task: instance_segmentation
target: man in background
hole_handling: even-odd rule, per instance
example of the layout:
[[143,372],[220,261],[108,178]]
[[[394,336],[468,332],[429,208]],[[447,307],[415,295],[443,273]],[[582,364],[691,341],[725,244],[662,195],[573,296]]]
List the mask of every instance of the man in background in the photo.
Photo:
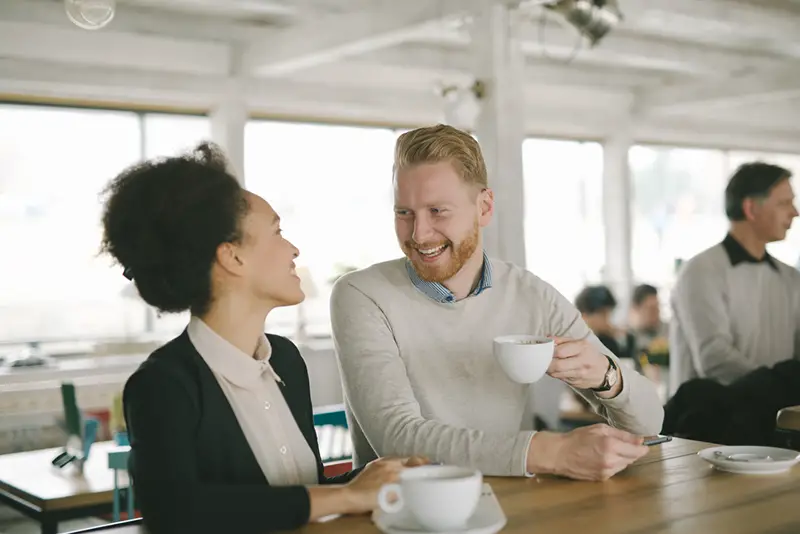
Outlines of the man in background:
[[711,378],[725,386],[761,366],[771,366],[781,361],[799,357],[798,337],[800,333],[800,272],[771,256],[766,249],[768,243],[783,240],[797,213],[788,169],[762,162],[743,164],[732,176],[725,190],[725,209],[731,228],[722,242],[701,253],[682,266],[671,299],[673,314],[670,326],[670,388],[673,393],[683,382],[694,377]]

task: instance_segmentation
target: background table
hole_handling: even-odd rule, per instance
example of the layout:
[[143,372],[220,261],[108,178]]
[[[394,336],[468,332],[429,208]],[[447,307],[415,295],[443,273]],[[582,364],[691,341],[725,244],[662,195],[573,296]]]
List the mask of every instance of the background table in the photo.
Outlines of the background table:
[[[50,463],[61,450],[57,448],[10,454],[0,456],[0,500],[41,523],[41,534],[56,534],[59,521],[108,514],[112,511],[114,481],[113,472],[108,466],[108,452],[118,448],[114,442],[93,443],[89,458],[84,467],[84,473],[80,474],[71,465],[59,470]],[[128,481],[123,481],[121,485],[126,486]]]

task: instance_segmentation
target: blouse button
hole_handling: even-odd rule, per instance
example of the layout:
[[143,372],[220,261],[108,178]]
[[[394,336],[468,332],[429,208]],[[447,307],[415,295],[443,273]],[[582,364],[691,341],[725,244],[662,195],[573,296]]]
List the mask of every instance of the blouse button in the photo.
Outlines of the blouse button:
[[266,401],[264,404],[264,408],[265,410],[269,410],[271,406],[270,402]]
[[288,450],[286,446],[285,445],[280,448],[280,453],[284,455],[286,454]]

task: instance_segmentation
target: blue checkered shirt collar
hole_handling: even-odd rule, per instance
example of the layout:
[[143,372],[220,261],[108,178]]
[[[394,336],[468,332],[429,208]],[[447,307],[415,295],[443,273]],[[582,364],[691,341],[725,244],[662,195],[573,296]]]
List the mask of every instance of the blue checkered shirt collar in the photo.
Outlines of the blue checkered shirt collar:
[[[414,286],[425,295],[435,301],[442,303],[452,303],[456,301],[455,296],[443,285],[437,282],[429,282],[421,279],[413,267],[412,262],[407,260],[406,263],[407,272]],[[475,296],[492,287],[492,273],[491,264],[485,250],[483,256],[483,267],[481,277],[478,284],[475,289],[469,296]]]

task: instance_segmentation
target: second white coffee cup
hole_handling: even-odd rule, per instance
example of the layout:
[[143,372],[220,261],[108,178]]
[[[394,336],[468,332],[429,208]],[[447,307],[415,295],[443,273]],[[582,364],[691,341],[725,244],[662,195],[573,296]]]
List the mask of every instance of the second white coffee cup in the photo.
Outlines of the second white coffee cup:
[[512,381],[527,384],[535,382],[544,376],[552,360],[555,346],[553,339],[545,337],[528,335],[507,335],[494,338],[493,343],[493,349],[494,355],[501,367]]
[[[475,511],[482,491],[483,479],[479,471],[453,466],[424,466],[404,470],[400,475],[398,483],[384,485],[378,493],[378,503],[383,512],[396,513],[406,508],[422,527],[431,531],[445,531],[463,528]],[[389,500],[393,494],[396,500]]]

